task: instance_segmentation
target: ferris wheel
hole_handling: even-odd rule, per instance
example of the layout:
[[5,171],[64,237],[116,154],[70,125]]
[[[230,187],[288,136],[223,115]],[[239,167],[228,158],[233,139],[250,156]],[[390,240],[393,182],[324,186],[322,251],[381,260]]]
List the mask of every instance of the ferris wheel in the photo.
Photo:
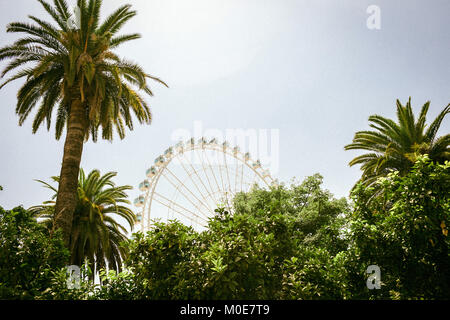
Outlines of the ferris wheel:
[[277,183],[271,176],[268,170],[263,169],[260,160],[253,161],[248,152],[244,153],[236,146],[232,147],[228,142],[219,143],[216,138],[209,141],[203,137],[196,142],[193,137],[186,142],[180,142],[166,150],[163,155],[156,158],[154,165],[146,171],[147,178],[139,184],[139,189],[144,193],[133,201],[136,206],[143,209],[137,215],[137,227],[144,231],[149,230],[155,220],[166,221],[176,219],[187,225],[191,225],[196,229],[203,229],[208,223],[208,219],[214,216],[216,208],[223,207],[232,212],[232,202],[235,195],[241,192],[247,192],[255,185],[262,187],[268,187]]

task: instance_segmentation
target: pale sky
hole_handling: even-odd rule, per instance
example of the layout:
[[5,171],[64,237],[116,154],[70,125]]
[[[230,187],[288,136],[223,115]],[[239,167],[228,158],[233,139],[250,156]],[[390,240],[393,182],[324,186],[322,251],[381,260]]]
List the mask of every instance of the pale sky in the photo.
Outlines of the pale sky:
[[[204,127],[226,131],[230,128],[251,129],[278,129],[280,136],[279,155],[280,169],[275,177],[287,183],[294,177],[301,179],[317,172],[323,174],[325,187],[337,196],[346,196],[361,173],[358,167],[349,168],[348,162],[359,153],[344,151],[344,146],[351,142],[356,131],[368,128],[367,118],[374,113],[394,118],[396,98],[405,103],[410,95],[416,114],[427,100],[432,100],[428,118],[430,122],[450,101],[450,0],[421,1],[413,0],[308,0],[133,0],[128,0],[139,14],[124,27],[124,33],[137,32],[142,33],[142,39],[131,42],[120,49],[119,54],[141,64],[148,73],[159,77],[169,84],[169,89],[153,83],[155,97],[149,99],[154,118],[152,125],[138,126],[122,141],[88,143],[83,150],[82,166],[86,172],[96,168],[102,172],[117,171],[116,184],[131,184],[135,189],[129,193],[131,201],[140,194],[137,186],[145,177],[145,171],[161,153],[176,142],[170,140],[173,132],[181,128],[193,131],[194,121],[201,121]],[[0,184],[4,189],[0,194],[0,206],[9,209],[18,205],[30,206],[40,204],[52,194],[32,179],[49,180],[50,176],[59,175],[64,141],[54,140],[54,128],[48,133],[44,127],[34,136],[31,132],[32,117],[20,128],[15,114],[16,94],[21,83],[16,82],[0,90]],[[5,34],[8,22],[27,21],[27,14],[49,19],[36,0],[0,0],[0,46],[10,44],[17,35]],[[368,5],[378,5],[381,11],[381,30],[369,30],[366,25]],[[125,2],[104,0],[103,17]],[[447,118],[438,134],[449,134],[450,122]]]

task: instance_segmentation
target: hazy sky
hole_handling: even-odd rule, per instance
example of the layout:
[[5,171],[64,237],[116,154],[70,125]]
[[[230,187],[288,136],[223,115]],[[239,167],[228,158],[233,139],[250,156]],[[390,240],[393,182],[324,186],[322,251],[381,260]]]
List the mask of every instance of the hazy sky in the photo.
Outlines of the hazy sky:
[[[359,152],[347,152],[342,148],[351,141],[355,132],[368,127],[366,118],[375,113],[389,117],[395,117],[395,99],[405,102],[410,95],[416,113],[427,100],[432,100],[428,118],[433,119],[450,101],[450,0],[419,1],[381,0],[313,0],[305,1],[270,0],[129,0],[139,14],[124,28],[124,32],[139,32],[144,36],[120,49],[120,54],[141,64],[147,72],[159,77],[170,85],[170,90],[154,83],[155,98],[149,98],[154,118],[152,126],[136,126],[123,141],[89,143],[85,146],[82,163],[85,172],[98,167],[102,172],[117,171],[116,183],[136,185],[145,178],[145,171],[166,148],[175,143],[171,139],[172,132],[181,128],[193,130],[194,121],[202,121],[204,128],[278,129],[280,134],[279,158],[280,169],[276,177],[287,182],[294,176],[300,179],[317,172],[323,174],[326,187],[337,196],[346,196],[360,174],[359,167],[349,168],[348,163]],[[16,94],[21,83],[13,83],[0,91],[0,184],[4,189],[0,194],[0,205],[8,209],[21,204],[28,208],[48,199],[51,193],[32,179],[45,179],[59,174],[64,141],[56,142],[53,128],[49,133],[43,128],[34,136],[31,132],[32,117],[20,128],[15,114]],[[27,21],[27,14],[47,17],[37,0],[0,0],[0,47],[11,43],[16,35],[6,34],[6,24],[15,21]],[[381,11],[381,30],[369,30],[366,25],[368,5],[378,5]],[[104,0],[103,16],[118,7],[123,1]],[[450,120],[446,119],[440,130],[441,135],[449,132]],[[136,187],[130,194],[131,200],[140,194]]]

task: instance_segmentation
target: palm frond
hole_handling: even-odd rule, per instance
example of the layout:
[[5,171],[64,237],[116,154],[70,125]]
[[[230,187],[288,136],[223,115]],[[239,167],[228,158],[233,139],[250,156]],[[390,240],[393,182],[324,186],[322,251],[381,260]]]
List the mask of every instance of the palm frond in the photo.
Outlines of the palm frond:
[[449,145],[450,139],[448,135],[440,138],[435,141],[435,136],[446,114],[450,113],[450,105],[447,106],[432,123],[425,133],[426,123],[426,115],[429,109],[430,102],[426,102],[422,107],[416,122],[411,105],[411,97],[409,99],[404,107],[399,100],[396,101],[397,107],[397,117],[398,123],[390,119],[377,115],[370,116],[369,119],[370,126],[374,131],[360,131],[356,132],[352,143],[344,147],[345,150],[365,150],[370,152],[356,157],[348,163],[350,166],[359,165],[362,171],[362,176],[359,182],[368,185],[374,184],[379,177],[383,177],[393,170],[398,171],[402,175],[406,174],[413,165],[419,155],[429,154],[430,158],[437,161],[442,162],[446,160],[450,160]]
[[[116,186],[112,180],[116,176],[116,172],[109,172],[103,175],[96,169],[86,175],[83,169],[80,169],[78,192],[78,200],[73,223],[70,247],[72,255],[71,259],[72,263],[79,264],[87,258],[93,266],[101,267],[107,262],[116,268],[121,266],[121,262],[125,256],[126,250],[121,247],[121,243],[126,240],[127,229],[117,221],[117,217],[122,217],[132,229],[136,221],[136,216],[131,209],[123,205],[128,203],[126,191],[133,188],[129,186]],[[34,215],[42,220],[41,222],[47,224],[52,223],[54,211],[54,200],[41,205],[30,208]],[[56,197],[57,189],[50,184],[41,180],[36,180],[55,193],[52,199]],[[52,177],[53,182],[58,182],[60,177]]]

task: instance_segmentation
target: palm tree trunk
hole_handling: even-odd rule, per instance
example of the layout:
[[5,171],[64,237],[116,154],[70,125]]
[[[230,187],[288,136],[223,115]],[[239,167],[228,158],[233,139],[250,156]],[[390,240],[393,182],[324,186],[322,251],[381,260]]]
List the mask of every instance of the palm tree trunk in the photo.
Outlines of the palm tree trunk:
[[82,103],[79,99],[72,101],[69,118],[62,165],[55,209],[55,219],[53,227],[52,234],[57,230],[61,228],[63,234],[63,238],[67,248],[70,243],[73,216],[76,206],[78,198],[77,192],[79,171],[84,141],[85,135],[85,111]]

